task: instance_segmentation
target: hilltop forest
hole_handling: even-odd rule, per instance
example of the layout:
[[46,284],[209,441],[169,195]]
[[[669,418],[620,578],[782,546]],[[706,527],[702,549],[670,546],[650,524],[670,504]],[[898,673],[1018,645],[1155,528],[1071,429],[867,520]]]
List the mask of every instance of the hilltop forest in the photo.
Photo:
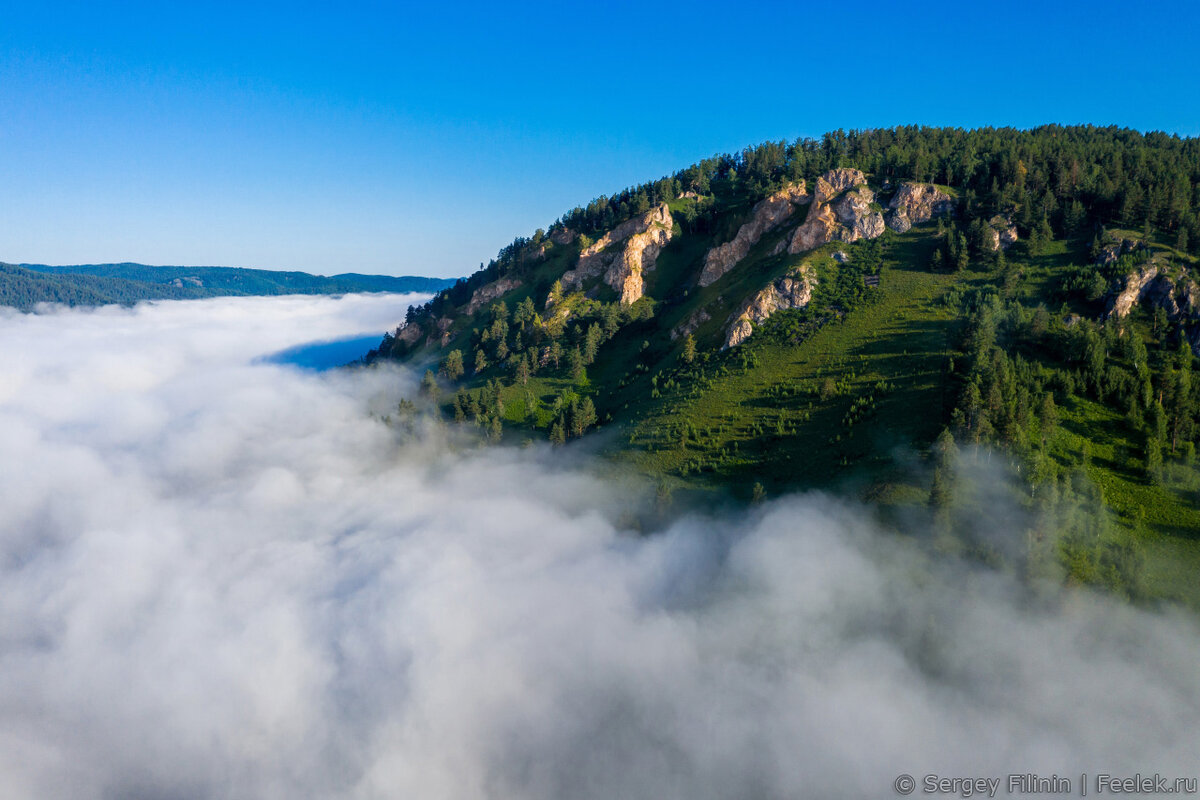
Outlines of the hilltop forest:
[[[1200,344],[1200,140],[1117,128],[1048,126],[1031,130],[906,128],[831,132],[818,139],[770,142],[702,161],[678,172],[572,209],[547,228],[516,239],[488,264],[418,308],[372,353],[371,360],[397,359],[427,368],[420,398],[400,404],[399,416],[425,409],[494,441],[545,438],[560,444],[591,435],[602,450],[657,482],[664,504],[677,492],[753,500],[800,488],[850,491],[931,545],[1046,580],[1097,586],[1139,602],[1174,601],[1200,607],[1200,466],[1196,465],[1200,385],[1193,375]],[[1018,540],[996,539],[988,506],[1002,505]]]

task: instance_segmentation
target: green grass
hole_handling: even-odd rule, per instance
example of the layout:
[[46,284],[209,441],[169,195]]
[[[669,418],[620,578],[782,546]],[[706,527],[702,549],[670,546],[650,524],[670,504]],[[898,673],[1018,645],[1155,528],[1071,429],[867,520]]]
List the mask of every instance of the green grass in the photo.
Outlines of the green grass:
[[[700,380],[688,384],[679,380],[657,400],[634,407],[622,431],[641,445],[634,449],[636,463],[652,472],[679,474],[689,462],[723,460],[694,479],[743,491],[757,481],[776,491],[793,486],[829,486],[866,467],[876,472],[889,466],[892,447],[930,440],[941,428],[941,410],[947,401],[945,375],[951,350],[955,311],[939,301],[949,285],[977,282],[977,276],[933,274],[916,266],[927,262],[933,234],[926,228],[895,241],[882,269],[877,301],[821,328],[799,346],[753,338],[738,350],[757,359],[757,366],[746,370],[736,364],[741,353],[710,359]],[[756,288],[796,263],[821,259],[820,253],[740,266],[736,269],[756,276],[748,282]],[[872,416],[846,431],[841,422],[855,398],[870,392],[882,380],[891,386],[879,396]],[[663,432],[687,424],[704,431],[699,441],[669,442]],[[700,330],[700,337],[713,347],[728,315],[717,315]],[[705,290],[712,295],[723,291],[740,299],[749,290],[722,285],[724,280]],[[822,401],[819,386],[828,377],[839,384],[838,395]],[[913,415],[912,408],[933,408],[935,414]],[[664,320],[667,327],[686,313]],[[732,364],[720,375],[718,363]],[[677,364],[668,360],[664,374]]]
[[[827,290],[838,285],[839,270],[830,254],[849,247],[838,242],[799,256],[769,254],[804,216],[762,238],[740,264],[708,288],[694,283],[705,254],[715,244],[730,239],[749,212],[749,204],[724,214],[709,234],[677,234],[644,277],[654,316],[627,323],[603,347],[582,381],[571,380],[564,368],[542,370],[522,386],[511,382],[503,390],[505,424],[519,437],[549,429],[556,397],[590,395],[608,435],[606,452],[618,464],[691,493],[749,498],[758,483],[771,495],[799,488],[824,488],[853,493],[898,519],[928,505],[929,469],[912,467],[947,423],[961,388],[952,363],[959,358],[964,319],[958,296],[994,285],[1009,300],[1030,308],[1041,304],[1095,318],[1098,305],[1062,294],[1062,277],[1087,260],[1088,241],[1052,241],[1034,256],[1023,241],[1006,253],[1006,273],[976,264],[961,273],[934,273],[927,268],[936,244],[936,225],[920,225],[903,235],[887,234],[879,289],[867,290],[868,301],[817,320],[814,309],[778,313],[739,348],[721,351],[728,323],[746,299],[799,264],[812,265]],[[1049,443],[1049,454],[1064,474],[1081,467],[1112,511],[1111,540],[1134,543],[1144,565],[1144,596],[1200,605],[1200,471],[1169,462],[1162,485],[1150,484],[1143,475],[1139,437],[1113,407],[1076,396],[1060,408],[1061,423]],[[527,295],[540,308],[551,283],[571,264],[579,247],[558,247],[505,301],[511,309]],[[683,341],[670,333],[702,309],[709,317],[694,330],[700,356],[691,366],[681,363]],[[489,313],[484,307],[474,317],[455,320],[450,344],[468,355],[470,330],[484,323]],[[1148,315],[1138,310],[1128,321],[1136,335],[1147,338],[1152,359],[1160,356]],[[1036,362],[1049,356],[1023,346],[1021,356]],[[463,381],[475,389],[493,372]],[[579,294],[568,300],[581,310],[589,303]],[[536,399],[536,409],[527,408],[527,393]]]

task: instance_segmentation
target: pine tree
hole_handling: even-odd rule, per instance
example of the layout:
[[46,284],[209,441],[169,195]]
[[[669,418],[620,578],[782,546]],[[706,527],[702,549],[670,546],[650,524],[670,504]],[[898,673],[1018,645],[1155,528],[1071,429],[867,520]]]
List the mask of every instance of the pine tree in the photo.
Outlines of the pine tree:
[[1046,392],[1043,397],[1042,403],[1038,413],[1039,424],[1041,431],[1042,446],[1046,445],[1058,423],[1058,414],[1052,392]]
[[585,335],[584,343],[582,352],[583,362],[586,366],[594,363],[603,334],[599,325],[595,323],[589,326]]
[[1162,477],[1163,462],[1161,440],[1148,433],[1145,440],[1144,453],[1145,474],[1148,481],[1153,484],[1161,483]]
[[570,354],[570,368],[572,380],[581,381],[585,375],[583,356],[579,347],[574,347]]
[[527,385],[530,377],[530,363],[528,354],[522,354],[519,359],[517,365],[517,379],[522,386]]
[[473,372],[477,375],[486,370],[489,364],[483,349],[481,346],[476,352]]
[[456,349],[449,352],[446,357],[441,366],[440,371],[447,379],[454,381],[461,377],[464,372],[463,355],[461,350]]
[[431,369],[426,371],[421,382],[421,393],[432,400],[436,401],[440,391],[436,377]]
[[685,339],[681,356],[684,363],[691,364],[694,362],[696,355],[696,344],[694,336],[689,333]]
[[591,398],[585,396],[578,404],[575,410],[575,428],[577,429],[576,436],[580,436],[596,423],[597,419],[594,403]]

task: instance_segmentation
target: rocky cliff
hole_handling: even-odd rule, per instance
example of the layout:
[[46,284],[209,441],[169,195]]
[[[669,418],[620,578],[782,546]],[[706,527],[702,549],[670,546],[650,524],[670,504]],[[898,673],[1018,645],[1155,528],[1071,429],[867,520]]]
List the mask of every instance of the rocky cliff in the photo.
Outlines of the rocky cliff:
[[788,186],[769,196],[754,206],[749,220],[740,227],[734,239],[711,249],[706,255],[704,265],[698,282],[701,287],[709,286],[736,266],[765,234],[775,229],[792,217],[798,205],[809,202],[812,198],[806,191],[805,182]]
[[674,224],[668,206],[664,203],[640,216],[624,222],[584,249],[575,268],[564,273],[561,280],[564,288],[579,289],[590,280],[599,277],[619,294],[621,303],[627,305],[641,298],[644,292],[643,272],[653,270],[659,251],[672,239]]
[[882,235],[885,229],[884,219],[880,212],[872,209],[875,198],[874,192],[864,185],[855,189],[847,191],[830,204],[838,221],[845,229],[840,237],[842,241],[853,242],[859,239],[872,239]]
[[755,325],[762,323],[777,311],[804,307],[811,301],[816,281],[808,264],[793,269],[785,276],[771,283],[750,298],[739,308],[727,329],[723,350],[740,344],[752,335]]
[[873,208],[875,195],[866,185],[865,175],[857,169],[836,169],[826,173],[815,181],[812,202],[806,219],[793,233],[789,240],[780,243],[775,252],[802,253],[836,240],[851,242],[864,238],[869,239],[881,235],[885,228],[882,214]]
[[904,233],[914,225],[929,221],[932,217],[952,213],[954,206],[954,199],[933,184],[909,182],[903,182],[891,200],[887,217],[887,226],[899,233]]
[[[1194,353],[1200,356],[1200,287],[1186,268],[1175,279],[1164,273],[1157,264],[1149,263],[1127,276],[1121,289],[1111,297],[1104,318],[1124,319],[1136,305],[1142,302],[1163,310],[1171,323],[1176,326],[1189,343]],[[1118,253],[1122,246],[1117,244]]]
[[1124,286],[1110,301],[1106,317],[1114,317],[1121,319],[1128,315],[1134,306],[1140,301],[1150,285],[1158,276],[1159,271],[1157,266],[1149,266],[1126,277]]
[[1001,250],[1006,250],[1018,241],[1018,232],[1016,227],[1009,218],[998,214],[989,220],[989,226],[986,231],[988,237],[987,244],[992,251]]
[[520,279],[504,277],[482,286],[474,291],[464,310],[465,314],[472,315],[485,305],[490,303],[521,285]]
[[1109,244],[1103,247],[1100,251],[1095,262],[1103,266],[1111,264],[1117,261],[1121,256],[1138,250],[1142,247],[1142,243],[1136,240],[1130,239],[1124,239],[1120,242]]

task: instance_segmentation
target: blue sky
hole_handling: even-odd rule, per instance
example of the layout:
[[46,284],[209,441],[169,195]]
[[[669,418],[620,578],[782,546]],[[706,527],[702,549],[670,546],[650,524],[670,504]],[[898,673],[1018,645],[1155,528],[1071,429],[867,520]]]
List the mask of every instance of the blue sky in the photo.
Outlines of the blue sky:
[[1200,3],[806,3],[722,4],[695,2],[408,5],[392,3],[0,3],[0,261],[62,264],[127,260],[161,264],[202,264],[450,276],[469,273],[506,243],[602,193],[669,173],[703,157],[761,141],[819,134],[827,130],[913,123],[964,126],[1091,122],[1200,135]]

